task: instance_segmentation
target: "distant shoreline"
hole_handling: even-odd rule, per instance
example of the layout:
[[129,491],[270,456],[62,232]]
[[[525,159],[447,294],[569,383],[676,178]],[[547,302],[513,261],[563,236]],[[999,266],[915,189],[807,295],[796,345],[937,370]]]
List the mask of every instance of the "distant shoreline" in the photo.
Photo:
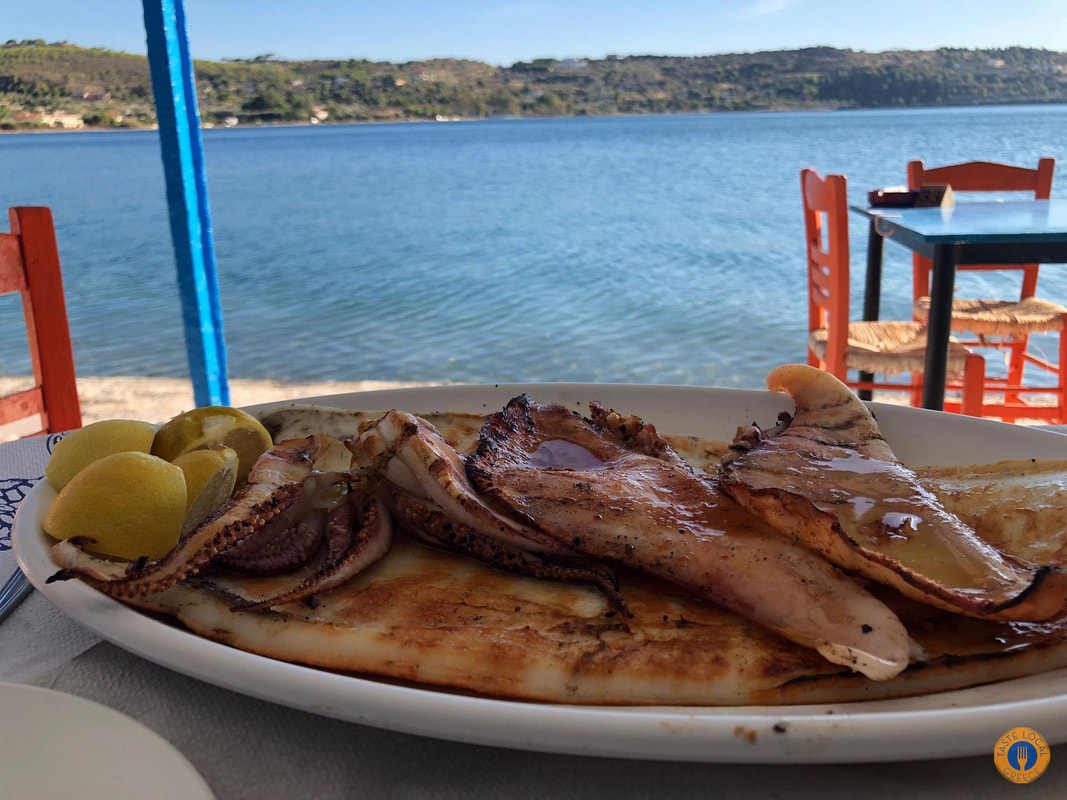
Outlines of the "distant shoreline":
[[[607,54],[602,58],[536,58],[503,66],[470,59],[445,57],[393,63],[362,58],[285,60],[266,54],[249,59],[195,60],[198,105],[203,121],[217,124],[266,122],[397,123],[449,119],[588,117],[645,114],[772,112],[841,109],[883,109],[1067,102],[1067,53],[1033,47],[901,49],[875,52],[825,46],[684,56]],[[0,43],[0,69],[8,89],[4,123],[10,127],[39,124],[148,125],[155,120],[150,64],[144,55],[35,39]]]
[[[288,121],[258,125],[240,124],[231,126],[213,125],[209,127],[201,126],[201,130],[244,130],[290,128],[329,128],[347,126],[402,124],[442,124],[502,121],[527,121],[557,119],[586,119],[641,118],[687,116],[749,115],[793,113],[908,111],[948,109],[986,109],[999,107],[1048,106],[1065,106],[1067,101],[1057,100],[1044,102],[1027,99],[1016,103],[1008,102],[955,104],[898,107],[808,106],[804,107],[666,112],[659,113],[623,112],[607,114],[588,114],[472,117],[441,120],[420,118],[365,120],[325,121],[317,123]],[[158,131],[158,125],[135,128],[107,128],[95,127],[73,128],[30,128],[19,130],[0,130],[0,136],[17,134],[108,133],[142,133]]]

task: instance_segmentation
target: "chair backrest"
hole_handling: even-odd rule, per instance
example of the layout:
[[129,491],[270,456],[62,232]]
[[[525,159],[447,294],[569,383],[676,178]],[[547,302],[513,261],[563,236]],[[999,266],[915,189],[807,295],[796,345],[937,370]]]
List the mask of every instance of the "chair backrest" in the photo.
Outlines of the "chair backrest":
[[[1026,192],[1035,199],[1044,200],[1050,197],[1055,165],[1055,158],[1041,158],[1036,168],[1028,168],[983,161],[974,161],[927,169],[921,160],[910,161],[907,166],[908,189],[917,189],[926,184],[949,184],[954,192]],[[1035,296],[1038,276],[1038,265],[959,265],[958,270],[1023,270],[1023,277],[1020,299]],[[931,267],[930,261],[915,254],[913,260],[914,298],[929,294],[929,275]]]
[[19,292],[21,296],[34,375],[34,387],[0,398],[0,426],[39,415],[42,434],[81,427],[81,417],[57,245],[51,212],[45,207],[16,207],[9,209],[10,233],[0,235],[0,294]]
[[827,350],[824,363],[820,363],[809,348],[809,364],[819,366],[842,379],[847,373],[845,365],[849,318],[849,265],[850,261],[848,232],[847,183],[843,175],[828,175],[824,180],[815,169],[806,168],[800,174],[804,210],[809,311],[809,330],[827,329]]

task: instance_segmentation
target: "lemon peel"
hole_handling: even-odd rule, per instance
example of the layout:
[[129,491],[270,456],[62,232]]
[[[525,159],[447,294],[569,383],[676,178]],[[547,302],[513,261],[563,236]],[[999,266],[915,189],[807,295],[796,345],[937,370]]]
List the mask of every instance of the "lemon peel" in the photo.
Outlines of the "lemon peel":
[[187,497],[184,474],[180,468],[143,452],[129,451],[106,456],[88,465],[70,480],[53,502],[42,525],[47,534],[60,540],[82,535],[94,539],[84,548],[99,554],[129,559],[162,557],[178,542],[185,516]]
[[208,406],[190,410],[178,415],[163,425],[156,433],[150,453],[171,462],[182,454],[201,449],[213,449],[221,447],[229,447],[237,453],[239,465],[237,475],[238,483],[243,482],[255,461],[273,445],[270,435],[257,419],[242,410],[226,406]]
[[133,420],[117,419],[96,422],[73,431],[56,443],[45,469],[45,477],[56,491],[60,491],[83,469],[97,460],[120,452],[133,451],[149,453],[155,436],[155,427],[149,423]]

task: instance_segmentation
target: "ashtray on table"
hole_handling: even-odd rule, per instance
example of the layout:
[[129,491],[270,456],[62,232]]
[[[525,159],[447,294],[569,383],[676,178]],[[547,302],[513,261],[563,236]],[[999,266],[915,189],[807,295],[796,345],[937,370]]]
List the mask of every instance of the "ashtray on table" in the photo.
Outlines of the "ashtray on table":
[[904,187],[892,187],[868,191],[868,202],[871,207],[897,207],[901,208],[950,206],[954,205],[954,198],[951,187],[946,184],[933,184],[924,186],[916,190],[910,190]]

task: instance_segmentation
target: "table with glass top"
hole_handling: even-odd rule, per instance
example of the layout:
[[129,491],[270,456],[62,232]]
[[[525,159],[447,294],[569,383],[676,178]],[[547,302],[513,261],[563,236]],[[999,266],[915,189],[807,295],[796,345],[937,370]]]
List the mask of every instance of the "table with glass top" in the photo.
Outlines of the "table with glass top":
[[997,264],[1067,263],[1067,200],[1032,200],[1004,202],[969,202],[941,208],[871,208],[855,205],[850,209],[869,218],[870,226],[863,320],[877,320],[879,314],[883,243],[890,239],[932,261],[931,302],[928,325],[922,398],[922,407],[941,410],[944,403],[947,359],[956,268],[960,265]]

